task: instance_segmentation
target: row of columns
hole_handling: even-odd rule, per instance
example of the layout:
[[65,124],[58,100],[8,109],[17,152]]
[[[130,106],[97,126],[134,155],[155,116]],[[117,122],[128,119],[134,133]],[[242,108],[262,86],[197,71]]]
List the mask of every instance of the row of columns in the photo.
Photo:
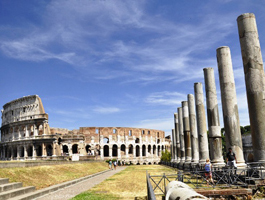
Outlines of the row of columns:
[[[187,101],[182,101],[177,113],[174,113],[174,130],[172,131],[173,143],[172,153],[173,153],[172,159],[174,162],[191,163],[204,163],[206,159],[210,158],[213,165],[218,166],[224,165],[224,160],[222,154],[222,141],[215,81],[214,72],[213,68],[203,68],[206,96],[208,128],[209,133],[207,138],[206,118],[204,104],[202,83],[195,83],[194,88],[195,100],[193,94],[188,94]],[[246,13],[238,17],[237,21],[244,69],[250,122],[254,155],[254,161],[265,161],[265,100],[265,77],[262,58],[258,36],[256,23],[254,14],[250,13]],[[217,59],[220,85],[221,97],[225,135],[225,139],[227,148],[232,148],[236,155],[238,166],[245,166],[245,161],[243,155],[242,141],[240,127],[234,77],[230,49],[226,46],[222,46],[216,50],[216,55]]]

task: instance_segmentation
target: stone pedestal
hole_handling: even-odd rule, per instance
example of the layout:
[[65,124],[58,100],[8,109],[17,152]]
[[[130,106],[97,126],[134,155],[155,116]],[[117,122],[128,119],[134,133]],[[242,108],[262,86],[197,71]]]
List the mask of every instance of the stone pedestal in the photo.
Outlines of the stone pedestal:
[[235,84],[233,72],[231,56],[229,47],[221,47],[217,49],[217,56],[219,75],[220,86],[222,103],[223,115],[224,126],[225,130],[226,148],[228,153],[228,148],[232,148],[233,152],[236,154],[237,162],[238,167],[245,166],[245,161],[243,155],[242,141],[241,134],[237,102]]
[[216,91],[216,87],[213,68],[204,68],[205,87],[206,93],[207,110],[208,122],[209,139],[210,149],[210,158],[213,165],[223,166],[225,165],[222,154],[222,141],[220,127],[219,115],[217,98]]
[[237,18],[238,29],[240,41],[241,51],[244,68],[246,89],[247,94],[248,106],[250,121],[253,148],[254,156],[254,161],[259,162],[264,162],[265,160],[265,122],[264,91],[264,72],[262,56],[260,46],[258,33],[254,14],[250,13],[246,13],[241,15]]

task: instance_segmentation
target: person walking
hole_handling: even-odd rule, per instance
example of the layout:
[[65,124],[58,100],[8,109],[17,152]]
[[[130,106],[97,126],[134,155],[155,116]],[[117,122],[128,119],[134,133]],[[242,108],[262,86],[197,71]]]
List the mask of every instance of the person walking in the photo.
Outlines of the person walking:
[[113,162],[114,168],[116,170],[117,161],[116,160]]
[[205,175],[207,183],[207,186],[209,186],[209,180],[213,185],[214,183],[214,182],[212,178],[212,164],[211,164],[209,159],[206,159],[206,162],[204,166],[205,171]]
[[112,169],[112,162],[113,161],[109,160],[109,169]]
[[237,164],[237,162],[235,153],[233,152],[231,147],[230,146],[229,151],[226,155],[226,159],[227,165],[228,166],[231,168],[237,168],[236,162]]

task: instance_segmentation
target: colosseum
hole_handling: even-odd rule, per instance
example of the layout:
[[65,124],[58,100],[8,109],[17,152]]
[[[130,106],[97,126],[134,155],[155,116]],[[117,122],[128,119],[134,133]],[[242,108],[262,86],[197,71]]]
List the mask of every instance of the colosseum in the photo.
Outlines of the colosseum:
[[45,111],[41,100],[38,95],[32,95],[17,99],[5,104],[2,111],[1,141],[0,146],[0,156],[1,160],[26,160],[51,159],[60,160],[69,159],[73,160],[98,159],[104,160],[105,159],[116,158],[121,161],[136,164],[153,164],[160,162],[161,151],[170,150],[170,138],[165,136],[164,131],[151,129],[120,127],[80,127],[79,129],[71,130],[60,128],[50,128],[48,122],[48,115]]

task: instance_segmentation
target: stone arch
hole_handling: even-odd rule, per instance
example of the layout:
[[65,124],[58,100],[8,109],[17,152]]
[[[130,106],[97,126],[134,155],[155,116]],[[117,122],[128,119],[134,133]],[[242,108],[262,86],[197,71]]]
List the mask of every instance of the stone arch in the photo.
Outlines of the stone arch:
[[65,155],[69,154],[69,150],[68,145],[63,145],[63,155]]
[[95,148],[96,146],[96,149],[97,155],[101,155],[100,150],[100,145],[98,144],[96,144]]
[[148,145],[148,153],[149,155],[152,154],[151,149],[151,145]]
[[104,149],[103,147],[104,153],[104,157],[109,157],[109,146],[108,145],[104,145]]
[[17,158],[17,148],[15,147],[13,147],[13,157],[16,158]]
[[123,156],[127,153],[124,151],[126,151],[126,147],[123,143],[121,146],[121,156]]
[[85,149],[86,147],[86,152],[89,153],[91,153],[91,146],[90,145],[86,145]]
[[47,144],[46,147],[46,155],[48,156],[52,156],[52,151],[53,149],[51,144]]
[[78,144],[74,144],[73,146],[72,144],[72,153],[74,154],[78,154]]
[[41,145],[37,145],[36,148],[36,155],[38,156],[42,156],[42,149]]
[[131,143],[129,146],[129,150],[128,154],[132,154],[133,156],[133,145]]
[[153,145],[153,155],[156,155],[156,147],[157,146]]
[[118,147],[115,143],[112,147],[112,155],[113,157],[117,157],[118,155]]
[[146,146],[144,144],[142,147],[142,156],[146,156]]
[[135,143],[140,143],[140,139],[138,138],[136,138],[135,141]]
[[37,135],[43,135],[43,125],[39,125],[38,128],[38,132],[39,134]]
[[159,144],[157,151],[158,149],[157,154],[159,157],[161,153],[161,148]]
[[160,139],[157,139],[157,144],[160,144]]
[[136,145],[136,157],[139,157],[140,155],[140,149],[139,145]]
[[24,148],[25,147],[21,146],[19,148],[19,157],[24,157]]
[[33,155],[33,146],[31,145],[27,147],[27,151],[28,157],[32,157]]
[[9,147],[7,148],[7,152],[6,156],[8,159],[12,157],[12,151],[11,147]]
[[32,136],[34,135],[34,126],[32,124],[29,129],[30,134],[29,132],[30,136]]
[[164,151],[164,145],[162,145],[162,151]]

